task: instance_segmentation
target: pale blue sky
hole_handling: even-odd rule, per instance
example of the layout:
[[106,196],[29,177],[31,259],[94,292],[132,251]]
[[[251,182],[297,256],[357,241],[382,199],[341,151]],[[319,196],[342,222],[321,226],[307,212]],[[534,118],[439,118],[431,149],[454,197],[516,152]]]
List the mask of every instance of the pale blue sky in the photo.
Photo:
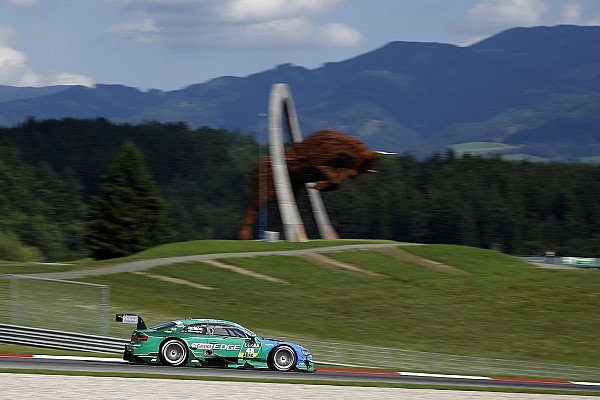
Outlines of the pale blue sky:
[[287,62],[313,69],[327,62],[344,60],[378,48],[392,41],[438,42],[467,45],[509,28],[520,26],[552,26],[565,23],[580,25],[600,25],[600,0],[0,0],[0,85],[21,86],[45,86],[55,84],[122,84],[139,88],[178,89],[225,75],[246,76]]

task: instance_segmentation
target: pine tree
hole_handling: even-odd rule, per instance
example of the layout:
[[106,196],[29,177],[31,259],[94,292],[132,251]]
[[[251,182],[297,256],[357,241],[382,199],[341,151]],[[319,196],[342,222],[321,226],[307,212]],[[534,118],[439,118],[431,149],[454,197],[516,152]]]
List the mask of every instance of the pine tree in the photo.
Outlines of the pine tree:
[[91,251],[94,258],[103,259],[126,256],[168,241],[171,235],[169,225],[164,210],[164,204],[157,187],[145,166],[143,157],[132,142],[128,142],[122,148],[112,169],[111,175],[106,178],[100,188],[101,194],[93,197],[90,205],[87,226],[86,244]]

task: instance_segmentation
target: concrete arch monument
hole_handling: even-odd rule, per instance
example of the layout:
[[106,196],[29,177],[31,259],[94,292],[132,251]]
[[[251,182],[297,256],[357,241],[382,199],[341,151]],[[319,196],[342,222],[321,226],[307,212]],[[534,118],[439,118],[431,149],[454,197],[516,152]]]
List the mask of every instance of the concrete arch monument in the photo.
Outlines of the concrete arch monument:
[[[239,238],[244,240],[251,239],[256,216],[262,203],[275,198],[279,207],[285,239],[291,242],[302,242],[308,240],[297,205],[295,195],[303,189],[307,191],[313,213],[320,235],[323,239],[335,239],[339,237],[331,223],[319,192],[334,190],[345,180],[371,170],[382,152],[369,151],[361,141],[334,130],[324,130],[313,133],[303,140],[290,90],[286,84],[273,84],[270,92],[268,114],[269,156],[258,163],[253,174],[253,198],[244,215],[243,224],[238,234]],[[283,122],[284,120],[293,145],[286,150],[284,145]]]
[[[284,116],[287,123],[292,143],[298,143],[303,141],[290,89],[286,84],[279,83],[272,86],[269,98],[268,118],[269,140],[269,151],[275,189],[286,240],[292,242],[303,242],[308,240],[293,192],[285,157],[285,152],[283,140],[282,121]],[[313,212],[322,239],[335,239],[339,238],[330,221],[320,194],[311,183],[305,183]]]

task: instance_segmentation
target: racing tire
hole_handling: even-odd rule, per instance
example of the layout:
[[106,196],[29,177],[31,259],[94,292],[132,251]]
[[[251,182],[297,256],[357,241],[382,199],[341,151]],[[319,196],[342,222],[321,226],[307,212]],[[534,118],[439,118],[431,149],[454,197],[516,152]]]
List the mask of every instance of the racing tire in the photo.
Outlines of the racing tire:
[[189,353],[185,343],[180,340],[176,339],[168,339],[161,345],[159,353],[159,357],[162,365],[171,366],[181,366],[186,365],[187,361],[188,361]]
[[297,360],[297,356],[293,348],[287,345],[282,345],[275,348],[269,353],[268,362],[269,367],[273,370],[284,372],[292,371],[296,366]]

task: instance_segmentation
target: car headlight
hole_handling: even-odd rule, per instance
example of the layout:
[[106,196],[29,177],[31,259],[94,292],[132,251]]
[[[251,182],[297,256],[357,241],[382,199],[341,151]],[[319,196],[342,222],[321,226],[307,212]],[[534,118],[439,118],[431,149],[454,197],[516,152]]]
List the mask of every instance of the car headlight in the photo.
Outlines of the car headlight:
[[311,354],[311,352],[310,351],[306,349],[302,349],[302,352],[304,356],[310,356]]

